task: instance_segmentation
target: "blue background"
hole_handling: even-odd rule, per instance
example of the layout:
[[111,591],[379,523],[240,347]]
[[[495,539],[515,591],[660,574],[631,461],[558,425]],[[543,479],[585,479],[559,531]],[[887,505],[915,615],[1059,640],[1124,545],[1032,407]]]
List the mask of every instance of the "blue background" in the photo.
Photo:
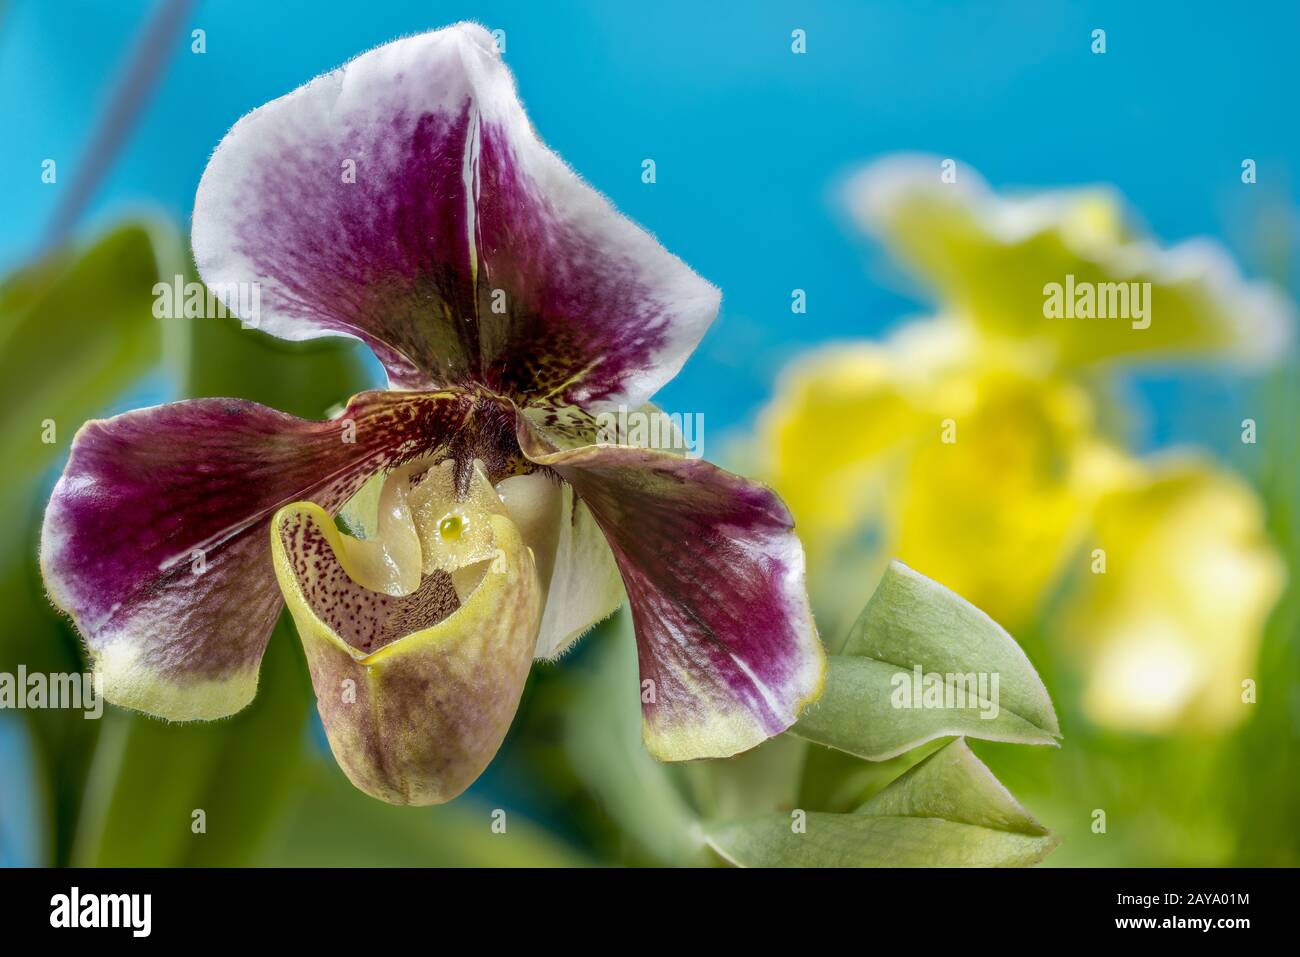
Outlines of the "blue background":
[[[287,2],[200,0],[154,95],[82,225],[99,225],[142,206],[157,206],[184,221],[208,154],[237,117],[377,43],[467,18],[507,31],[506,57],[540,135],[579,172],[724,292],[723,314],[697,355],[660,398],[672,409],[705,413],[709,438],[752,418],[783,362],[808,343],[877,334],[925,302],[847,222],[834,187],[857,164],[890,151],[923,150],[969,163],[997,187],[1115,183],[1165,242],[1200,234],[1220,235],[1248,264],[1261,209],[1293,217],[1300,140],[1293,100],[1300,74],[1295,48],[1300,4],[1132,3],[945,3],[941,2],[779,3]],[[0,155],[6,214],[0,220],[0,268],[26,256],[55,209],[59,188],[40,184],[41,160],[58,159],[61,184],[69,183],[111,86],[152,3],[16,0],[0,29],[0,110],[7,146]],[[1213,394],[1214,382],[1156,381],[1153,393],[1170,415],[1147,425],[1147,443],[1175,438]],[[1239,183],[1243,157],[1259,162],[1259,186]],[[808,290],[808,315],[791,315],[790,294],[795,287]],[[189,28],[207,30],[207,53],[190,53]],[[1107,30],[1107,53],[1090,53],[1092,29]],[[790,32],[807,31],[808,53],[791,54]],[[642,159],[656,160],[658,183],[641,183]]]

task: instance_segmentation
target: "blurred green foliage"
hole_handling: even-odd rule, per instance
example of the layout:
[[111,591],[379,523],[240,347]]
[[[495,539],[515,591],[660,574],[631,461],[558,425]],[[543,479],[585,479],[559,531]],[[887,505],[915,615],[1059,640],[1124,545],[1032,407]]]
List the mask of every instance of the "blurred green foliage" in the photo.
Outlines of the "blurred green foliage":
[[1059,842],[1015,801],[970,750],[962,737],[945,744],[850,813],[818,813],[769,814],[717,824],[709,830],[710,843],[731,861],[748,866],[1029,866],[1042,860]]
[[[745,866],[1023,866],[1039,862],[1056,847],[1059,839],[1030,816],[950,728],[936,726],[935,715],[946,715],[969,734],[1030,743],[1055,743],[1055,718],[1046,690],[1005,631],[949,591],[902,566],[895,566],[872,598],[844,646],[848,657],[832,656],[827,689],[791,732],[729,759],[670,764],[655,762],[641,745],[638,665],[630,616],[622,614],[589,636],[581,664],[570,668],[564,727],[564,758],[589,798],[583,820],[612,822],[612,829],[588,825],[589,839],[626,860],[672,866],[729,863]],[[1005,703],[1038,722],[1019,718],[1008,735],[1006,723],[979,721],[982,699],[957,712],[891,707],[889,676],[880,687],[833,681],[838,665],[866,662],[894,674],[901,669],[890,661],[922,661],[927,671],[1003,671]]]
[[[162,224],[150,223],[122,226],[84,249],[62,250],[6,279],[0,288],[0,380],[7,416],[0,434],[0,452],[6,464],[0,498],[11,524],[0,557],[0,600],[9,613],[4,632],[0,632],[0,670],[12,673],[23,663],[30,671],[68,673],[83,670],[79,639],[47,602],[35,559],[45,488],[39,484],[44,472],[65,453],[76,428],[107,405],[160,359],[162,337],[151,312],[153,283],[159,275],[176,270],[182,262],[178,237]],[[98,723],[63,711],[23,711],[31,735],[46,833],[38,844],[53,862],[69,862],[88,764],[98,736]]]

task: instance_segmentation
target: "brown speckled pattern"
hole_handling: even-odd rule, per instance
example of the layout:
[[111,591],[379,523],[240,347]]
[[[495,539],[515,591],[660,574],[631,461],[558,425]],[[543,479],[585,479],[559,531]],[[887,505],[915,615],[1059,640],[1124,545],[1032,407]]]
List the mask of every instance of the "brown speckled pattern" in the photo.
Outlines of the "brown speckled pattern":
[[454,613],[461,606],[449,574],[438,569],[426,576],[414,592],[405,596],[391,596],[365,588],[350,578],[317,523],[302,515],[295,515],[283,521],[279,529],[287,554],[291,556],[296,576],[309,605],[320,619],[351,646],[365,653],[372,652],[407,634],[430,627]]
[[[74,439],[70,460],[45,512],[41,561],[52,599],[72,615],[93,654],[113,641],[126,640],[138,646],[145,665],[177,682],[193,677],[220,678],[259,661],[283,602],[271,567],[269,521],[279,506],[307,499],[334,513],[374,472],[443,449],[471,412],[472,398],[444,393],[367,392],[356,396],[338,418],[322,422],[306,421],[244,400],[202,399],[154,407],[87,424]],[[195,575],[192,556],[201,550],[206,570]]]
[[[498,749],[513,719],[532,661],[541,611],[541,596],[531,552],[516,541],[486,573],[479,587],[456,613],[442,621],[433,637],[418,631],[396,636],[368,658],[326,637],[291,604],[309,664],[319,712],[336,760],[357,788],[394,804],[431,804],[453,799],[481,773]],[[427,617],[419,621],[390,616],[386,625],[393,632],[433,625],[442,608],[420,599],[405,606],[408,613],[418,608]],[[318,528],[313,536],[290,532],[287,544],[306,545],[309,556],[322,536]],[[295,576],[313,564],[302,565],[294,558]],[[313,582],[302,594],[317,593]]]

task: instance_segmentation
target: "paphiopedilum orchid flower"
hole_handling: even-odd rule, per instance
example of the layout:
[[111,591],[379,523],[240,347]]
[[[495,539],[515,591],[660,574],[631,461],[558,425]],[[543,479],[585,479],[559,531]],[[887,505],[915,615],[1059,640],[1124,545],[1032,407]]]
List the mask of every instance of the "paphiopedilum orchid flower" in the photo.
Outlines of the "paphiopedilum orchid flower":
[[335,419],[304,421],[246,401],[201,398],[132,412],[81,428],[45,516],[41,559],[49,593],[81,629],[110,701],[173,720],[222,718],[250,703],[270,630],[287,600],[305,650],[322,719],[335,757],[357,787],[393,803],[436,803],[457,796],[488,764],[506,734],[534,658],[553,658],[628,597],[638,642],[646,745],[661,760],[730,756],[786,729],[820,689],[825,660],[805,595],[803,554],[787,510],[771,491],[696,459],[661,450],[602,443],[595,416],[604,408],[638,408],[679,369],[717,313],[719,293],[590,188],[536,138],[489,33],[465,24],[383,45],[242,118],[215,150],[197,191],[191,240],[200,274],[237,311],[239,284],[259,283],[261,330],[291,340],[343,334],[366,342],[387,370],[391,389],[358,394]]

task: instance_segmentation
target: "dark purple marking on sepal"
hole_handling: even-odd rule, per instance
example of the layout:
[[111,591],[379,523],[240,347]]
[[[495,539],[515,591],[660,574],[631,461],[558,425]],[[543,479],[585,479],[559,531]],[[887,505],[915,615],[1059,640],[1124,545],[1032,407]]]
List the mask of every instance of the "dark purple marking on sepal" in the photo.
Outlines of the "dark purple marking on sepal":
[[195,680],[217,681],[257,665],[283,601],[270,562],[269,522],[277,507],[296,500],[311,500],[334,513],[373,472],[441,448],[464,420],[469,405],[464,397],[443,393],[368,392],[356,395],[340,418],[313,423],[244,400],[201,399],[160,406],[86,424],[76,435],[68,465],[46,509],[42,541],[42,569],[52,600],[73,617],[94,656],[114,642],[127,642],[136,647],[141,667],[178,685]]
[[[420,388],[478,384],[520,400],[639,405],[676,373],[716,315],[720,294],[583,182],[537,139],[516,97],[512,79],[482,28],[464,24],[382,46],[240,119],[213,155],[195,198],[193,245],[200,272],[211,285],[260,282],[263,330],[288,339],[347,333],[369,343],[399,387]],[[344,175],[344,163],[355,164],[355,181]]]
[[559,452],[521,418],[520,444],[532,460],[550,467],[572,485],[606,535],[626,586],[636,632],[643,690],[644,733],[651,752],[666,760],[730,756],[788,728],[805,705],[819,694],[824,672],[824,653],[811,616],[805,589],[803,553],[787,509],[772,491],[705,462],[640,448],[592,446]]

